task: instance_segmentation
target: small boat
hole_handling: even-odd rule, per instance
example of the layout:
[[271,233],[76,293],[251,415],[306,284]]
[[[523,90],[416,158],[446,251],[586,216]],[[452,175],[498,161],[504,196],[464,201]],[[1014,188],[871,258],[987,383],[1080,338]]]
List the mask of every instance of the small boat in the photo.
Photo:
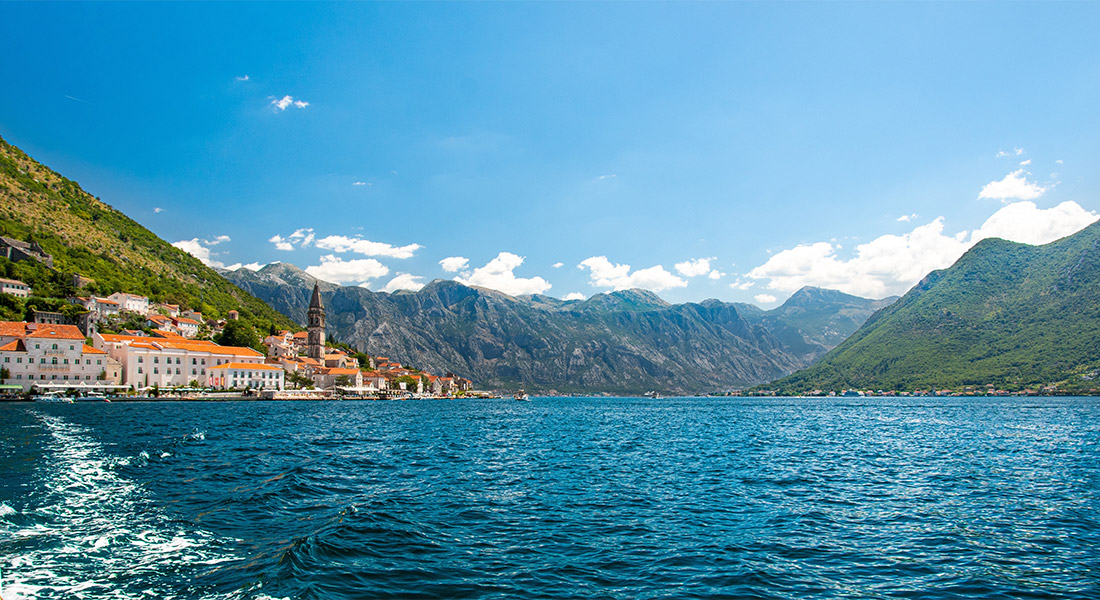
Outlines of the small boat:
[[78,402],[110,402],[109,398],[102,394],[97,392],[89,392],[75,399]]
[[530,401],[529,395],[523,390],[520,390],[514,394],[513,399],[517,401]]
[[36,402],[53,403],[73,403],[73,398],[65,396],[59,391],[47,392],[32,397],[32,400]]

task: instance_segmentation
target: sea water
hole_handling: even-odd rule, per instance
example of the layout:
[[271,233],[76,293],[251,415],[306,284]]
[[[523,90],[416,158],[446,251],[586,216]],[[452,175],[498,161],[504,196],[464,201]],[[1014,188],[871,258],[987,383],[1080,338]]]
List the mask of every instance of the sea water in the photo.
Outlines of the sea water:
[[1100,400],[1091,398],[911,399],[888,398],[650,399],[535,398],[529,403],[500,400],[314,402],[136,403],[0,406],[0,567],[4,600],[43,598],[107,599],[599,598],[1100,598]]

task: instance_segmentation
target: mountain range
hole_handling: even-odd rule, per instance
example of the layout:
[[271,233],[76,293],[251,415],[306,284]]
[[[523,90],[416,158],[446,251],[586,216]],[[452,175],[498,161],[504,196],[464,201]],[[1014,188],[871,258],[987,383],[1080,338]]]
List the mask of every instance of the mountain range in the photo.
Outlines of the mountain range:
[[1093,380],[1100,369],[1100,221],[1070,236],[1039,247],[992,238],[980,241],[949,268],[932,272],[899,300],[870,318],[858,331],[809,368],[767,386],[783,393],[850,388],[891,390],[948,389],[993,385],[996,389],[1017,390],[1053,384],[1066,391],[1085,391],[1098,387]]
[[[586,300],[567,301],[543,295],[513,296],[448,280],[435,280],[417,292],[386,293],[319,282],[326,309],[329,335],[364,351],[437,372],[453,372],[472,379],[482,388],[523,388],[536,392],[637,394],[654,391],[671,395],[736,389],[771,380],[807,366],[857,329],[872,313],[895,299],[869,300],[829,290],[804,288],[775,310],[764,311],[754,305],[713,301],[671,305],[647,290],[627,290],[595,295]],[[313,284],[318,281],[294,265],[276,262],[255,272],[244,269],[222,273],[228,279],[299,323],[304,322]]]

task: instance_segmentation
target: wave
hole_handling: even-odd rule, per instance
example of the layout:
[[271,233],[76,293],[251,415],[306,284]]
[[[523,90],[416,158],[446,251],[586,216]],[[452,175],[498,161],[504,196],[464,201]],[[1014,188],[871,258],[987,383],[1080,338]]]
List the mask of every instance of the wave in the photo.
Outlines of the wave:
[[[54,415],[37,414],[47,440],[39,467],[38,492],[23,499],[27,504],[19,510],[6,504],[0,505],[0,536],[7,539],[0,547],[4,554],[15,556],[5,568],[0,584],[5,600],[27,600],[44,597],[129,599],[156,597],[166,599],[195,597],[194,578],[213,571],[221,564],[243,560],[233,551],[234,540],[222,540],[171,518],[153,504],[140,485],[116,472],[119,462],[85,429]],[[192,432],[187,440],[202,440],[202,432]],[[209,599],[218,594],[202,594]]]

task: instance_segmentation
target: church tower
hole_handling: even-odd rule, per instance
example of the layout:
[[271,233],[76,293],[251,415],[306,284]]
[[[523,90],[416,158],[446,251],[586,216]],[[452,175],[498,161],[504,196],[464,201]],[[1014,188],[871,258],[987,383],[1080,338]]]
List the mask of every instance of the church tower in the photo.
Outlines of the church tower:
[[311,301],[307,316],[307,323],[308,343],[307,356],[320,361],[323,366],[324,360],[325,336],[325,314],[319,288],[319,284],[315,283]]

